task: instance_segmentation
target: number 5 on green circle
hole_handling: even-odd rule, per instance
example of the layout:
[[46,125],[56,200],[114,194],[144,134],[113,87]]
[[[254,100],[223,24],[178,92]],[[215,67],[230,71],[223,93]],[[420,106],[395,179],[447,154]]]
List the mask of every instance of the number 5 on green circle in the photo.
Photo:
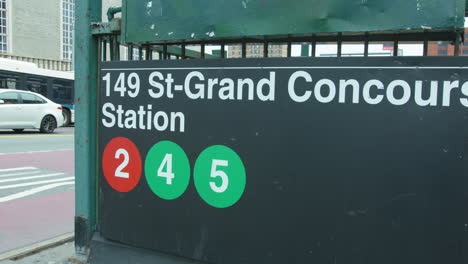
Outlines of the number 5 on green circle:
[[229,183],[229,179],[227,175],[224,171],[218,170],[217,171],[217,166],[221,166],[228,167],[228,164],[229,165],[227,160],[212,160],[211,174],[209,175],[213,178],[220,177],[221,181],[221,186],[218,187],[214,181],[211,181],[210,184],[211,189],[217,193],[222,193],[226,191],[228,187]]
[[241,197],[244,191],[246,183],[246,175],[245,168],[242,161],[235,151],[225,146],[217,145],[205,149],[199,156],[195,164],[194,173],[194,181],[196,189],[203,200],[213,207],[224,208],[234,205]]
[[151,190],[158,196],[163,199],[170,200],[176,199],[185,192],[190,180],[190,165],[187,156],[181,147],[170,141],[162,141],[153,146],[148,153],[145,162],[145,173],[148,184]]

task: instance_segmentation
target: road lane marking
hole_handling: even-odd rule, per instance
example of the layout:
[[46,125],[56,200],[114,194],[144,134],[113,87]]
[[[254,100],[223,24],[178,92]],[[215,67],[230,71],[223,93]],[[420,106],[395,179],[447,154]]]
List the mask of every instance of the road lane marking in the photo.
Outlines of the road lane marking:
[[72,151],[75,149],[58,149],[56,150],[52,150],[36,151],[20,152],[4,153],[0,153],[0,155],[5,155],[22,154],[29,154],[42,153],[46,153],[60,151]]
[[52,174],[48,174],[33,176],[23,177],[8,179],[4,180],[0,180],[0,183],[10,182],[17,181],[27,180],[34,179],[44,178],[57,176],[62,175],[64,175],[64,173],[54,173]]
[[12,136],[0,136],[0,138],[24,138],[41,137],[61,137],[74,136],[74,134],[68,134],[64,135],[32,135]]
[[0,174],[0,178],[15,176],[27,175],[28,174],[38,173],[40,171],[39,170],[35,171],[25,172],[18,173],[2,174],[4,175]]
[[35,182],[26,183],[10,185],[0,186],[0,190],[15,188],[28,186],[37,185],[48,183],[60,182],[63,181],[74,180],[75,177],[66,177],[64,178],[52,180],[39,181]]
[[75,185],[74,181],[72,182],[63,182],[46,185],[17,193],[3,197],[0,197],[0,203],[9,201],[22,198],[44,191],[58,187],[66,185]]
[[20,167],[18,168],[14,168],[4,169],[0,169],[0,172],[7,172],[14,171],[29,170],[33,170],[38,168],[32,167]]

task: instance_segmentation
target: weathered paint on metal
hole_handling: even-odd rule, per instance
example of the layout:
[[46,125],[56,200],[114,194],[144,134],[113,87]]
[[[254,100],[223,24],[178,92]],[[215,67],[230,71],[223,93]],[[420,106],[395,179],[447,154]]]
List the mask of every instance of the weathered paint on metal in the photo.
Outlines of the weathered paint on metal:
[[399,31],[433,29],[445,29],[449,31],[463,27],[465,6],[465,0],[360,0],[356,1],[342,0],[267,0],[133,0],[124,2],[123,6],[124,26],[124,39],[126,43],[210,39],[284,35],[305,35],[315,33],[346,32]]
[[75,220],[75,246],[77,253],[86,254],[88,250],[91,235],[95,228],[97,219],[96,220],[97,211],[96,200],[97,188],[97,164],[98,160],[97,151],[97,126],[98,48],[98,40],[92,36],[90,24],[94,22],[101,22],[102,5],[101,1],[89,0],[81,0],[77,2],[76,10],[75,57],[75,105],[76,109],[75,134],[75,174],[76,188],[75,193],[76,197],[75,208],[76,213]]
[[109,22],[97,23],[92,23],[91,26],[91,30],[93,35],[113,35],[120,34],[121,28],[121,20],[119,19],[114,19]]

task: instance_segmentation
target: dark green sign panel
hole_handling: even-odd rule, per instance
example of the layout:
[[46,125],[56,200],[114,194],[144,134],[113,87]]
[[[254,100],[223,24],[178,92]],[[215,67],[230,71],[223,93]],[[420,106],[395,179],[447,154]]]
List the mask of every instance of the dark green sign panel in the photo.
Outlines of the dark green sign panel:
[[124,38],[127,43],[134,42],[148,42],[209,39],[249,37],[249,36],[302,35],[316,33],[388,31],[398,30],[446,29],[463,28],[464,22],[465,0],[333,0],[177,0],[133,0],[124,2]]
[[[131,61],[106,62],[102,64],[99,104],[99,151],[102,157],[99,178],[99,222],[101,236],[114,242],[191,259],[196,263],[231,264],[467,264],[468,259],[468,61],[465,57],[388,58],[287,58],[271,59]],[[130,254],[119,260],[98,263],[140,263]]]

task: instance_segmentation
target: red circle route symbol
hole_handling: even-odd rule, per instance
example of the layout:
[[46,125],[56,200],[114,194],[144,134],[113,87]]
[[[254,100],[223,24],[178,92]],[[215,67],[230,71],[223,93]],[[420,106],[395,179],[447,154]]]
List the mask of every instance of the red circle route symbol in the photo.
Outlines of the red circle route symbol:
[[104,151],[102,159],[102,166],[105,178],[111,187],[117,191],[122,192],[129,192],[137,185],[141,177],[142,170],[141,157],[138,149],[132,141],[124,137],[118,137],[111,140],[107,145]]

